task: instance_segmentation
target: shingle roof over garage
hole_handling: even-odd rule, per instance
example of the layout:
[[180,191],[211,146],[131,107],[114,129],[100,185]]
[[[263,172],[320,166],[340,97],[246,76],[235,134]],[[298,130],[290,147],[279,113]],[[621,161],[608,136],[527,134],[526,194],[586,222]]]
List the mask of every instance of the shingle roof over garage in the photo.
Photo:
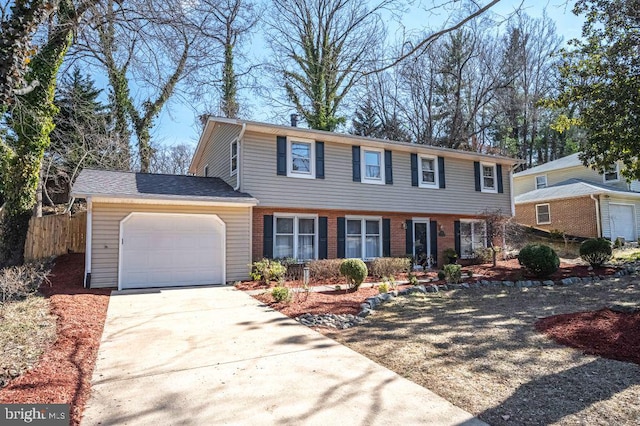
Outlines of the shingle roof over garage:
[[89,196],[112,198],[131,198],[154,199],[205,201],[226,201],[253,204],[258,203],[251,195],[236,191],[220,178],[179,175],[155,174],[84,169],[77,178],[72,190],[72,196],[80,198],[85,198]]
[[579,179],[570,179],[548,187],[535,190],[516,196],[514,202],[517,204],[546,201],[551,200],[603,194],[619,195],[636,197],[640,197],[640,192],[626,191],[604,185],[586,181]]

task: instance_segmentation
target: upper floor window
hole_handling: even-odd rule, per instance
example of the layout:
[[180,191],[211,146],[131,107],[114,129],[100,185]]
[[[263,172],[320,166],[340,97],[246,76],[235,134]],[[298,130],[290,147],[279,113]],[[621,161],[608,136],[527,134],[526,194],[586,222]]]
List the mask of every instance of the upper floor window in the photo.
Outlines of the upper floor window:
[[370,259],[382,256],[382,237],[381,233],[382,227],[380,218],[346,218],[346,248],[345,253],[347,258],[355,258]]
[[540,176],[536,176],[535,179],[536,189],[540,189],[548,187],[547,186],[547,176],[545,175],[538,175]]
[[289,166],[287,175],[290,176],[306,178],[315,178],[315,162],[314,141],[297,140],[288,140],[287,159],[287,163]]
[[549,224],[551,223],[550,218],[550,205],[548,204],[538,204],[535,206],[536,212],[536,223],[539,224]]
[[205,178],[209,176],[209,166],[207,165],[205,165],[203,173]]
[[230,172],[231,176],[232,176],[236,175],[237,171],[238,163],[238,140],[233,140],[235,141],[231,142],[230,149]]
[[274,258],[293,258],[299,261],[317,259],[317,240],[316,236],[317,232],[317,217],[305,215],[283,216],[278,215],[274,217],[275,223],[274,248],[273,252]]
[[491,163],[481,163],[481,190],[484,192],[497,192],[496,177],[496,165]]
[[362,148],[362,157],[361,161],[362,167],[362,182],[381,184],[385,184],[384,173],[384,150],[369,148]]
[[486,222],[479,220],[460,220],[460,248],[461,252],[460,254],[462,258],[472,258],[476,256],[476,251],[486,247]]
[[439,177],[438,168],[438,161],[437,157],[431,156],[419,156],[419,160],[418,164],[419,168],[419,178],[420,176],[419,185],[420,187],[435,188],[439,188],[438,175]]
[[615,182],[619,181],[619,165],[616,163],[608,168],[605,172],[604,175],[604,182]]

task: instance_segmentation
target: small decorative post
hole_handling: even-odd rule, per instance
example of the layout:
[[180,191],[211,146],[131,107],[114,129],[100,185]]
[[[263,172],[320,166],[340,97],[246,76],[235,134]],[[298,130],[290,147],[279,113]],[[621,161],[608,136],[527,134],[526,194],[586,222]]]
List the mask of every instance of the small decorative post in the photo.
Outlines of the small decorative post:
[[306,288],[309,285],[310,273],[308,265],[303,268],[303,284]]

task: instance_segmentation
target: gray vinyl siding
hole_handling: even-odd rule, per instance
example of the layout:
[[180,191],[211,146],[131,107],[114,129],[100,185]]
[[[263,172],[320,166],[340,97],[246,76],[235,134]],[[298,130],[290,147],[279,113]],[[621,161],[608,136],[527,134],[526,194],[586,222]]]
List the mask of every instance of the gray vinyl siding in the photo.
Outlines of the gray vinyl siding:
[[352,181],[352,145],[325,142],[325,179],[303,179],[276,175],[276,136],[246,132],[243,139],[244,159],[242,169],[242,191],[247,192],[259,200],[259,207],[276,207],[341,209],[355,211],[388,211],[475,215],[487,209],[499,209],[511,215],[509,165],[503,165],[503,182],[504,194],[475,192],[474,164],[472,159],[467,160],[445,157],[446,189],[428,189],[411,186],[411,175],[410,152],[393,151],[393,185],[377,185]]
[[251,207],[211,207],[139,204],[103,203],[93,203],[92,218],[92,271],[91,288],[112,287],[117,287],[118,281],[118,261],[120,221],[132,212],[176,213],[191,214],[217,214],[226,225],[226,281],[248,280],[248,265],[251,260]]
[[601,196],[600,199],[602,234],[604,238],[612,238],[611,234],[610,217],[609,213],[610,211],[610,204],[627,204],[634,205],[636,224],[636,237],[640,236],[640,200],[629,198],[622,198],[613,196],[609,198],[605,198]]
[[240,127],[236,126],[221,126],[215,130],[212,137],[206,144],[203,153],[201,157],[195,166],[197,176],[204,176],[204,169],[208,164],[210,177],[218,177],[222,179],[234,189],[237,185],[237,174],[231,177],[230,160],[230,143],[239,136]]
[[620,181],[611,183],[604,181],[603,175],[590,168],[582,166],[554,170],[544,173],[521,176],[514,175],[514,196],[535,190],[535,182],[536,176],[547,175],[547,187],[571,179],[579,179],[600,184],[606,184],[612,188],[628,190],[629,186],[624,179],[620,175]]

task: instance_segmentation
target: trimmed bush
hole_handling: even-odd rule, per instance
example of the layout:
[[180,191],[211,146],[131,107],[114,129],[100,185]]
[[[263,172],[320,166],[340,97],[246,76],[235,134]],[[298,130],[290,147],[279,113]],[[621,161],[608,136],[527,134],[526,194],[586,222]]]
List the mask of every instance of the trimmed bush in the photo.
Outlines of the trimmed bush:
[[262,281],[265,285],[271,281],[282,281],[288,269],[278,261],[270,259],[264,258],[252,264],[251,278],[256,281]]
[[458,256],[456,251],[452,248],[448,248],[444,250],[443,250],[442,254],[447,264],[454,264],[457,262]]
[[448,264],[443,266],[443,270],[446,282],[455,284],[460,282],[462,277],[461,266],[457,264]]
[[288,288],[283,286],[277,286],[272,289],[271,294],[275,301],[278,302],[285,302],[290,300],[290,293]]
[[410,272],[408,276],[408,280],[411,285],[415,286],[419,285],[419,281],[416,275],[415,274]]
[[592,238],[584,241],[581,245],[579,250],[581,258],[593,267],[598,267],[612,258],[612,250],[611,244],[607,239],[601,238]]
[[560,261],[558,255],[551,247],[541,244],[530,244],[519,250],[518,259],[520,264],[537,277],[543,278],[553,274],[559,267]]
[[379,293],[385,293],[389,292],[390,287],[388,283],[386,282],[382,282],[382,283],[378,285],[378,289]]
[[342,262],[342,259],[324,259],[320,260],[316,260],[309,262],[307,266],[308,266],[310,275],[310,279],[314,281],[318,281],[334,279],[339,279],[341,276],[340,270],[340,266]]
[[368,275],[368,270],[366,264],[360,259],[351,258],[353,259],[344,259],[340,266],[340,271],[341,275],[345,276],[351,288],[357,290],[362,283]]
[[446,275],[445,276],[445,272],[443,270],[439,270],[441,271],[438,271],[437,276],[439,280],[444,280]]
[[371,261],[370,265],[371,275],[380,278],[387,276],[396,276],[402,273],[409,272],[411,265],[411,259],[404,257],[380,257],[382,258],[377,258]]

